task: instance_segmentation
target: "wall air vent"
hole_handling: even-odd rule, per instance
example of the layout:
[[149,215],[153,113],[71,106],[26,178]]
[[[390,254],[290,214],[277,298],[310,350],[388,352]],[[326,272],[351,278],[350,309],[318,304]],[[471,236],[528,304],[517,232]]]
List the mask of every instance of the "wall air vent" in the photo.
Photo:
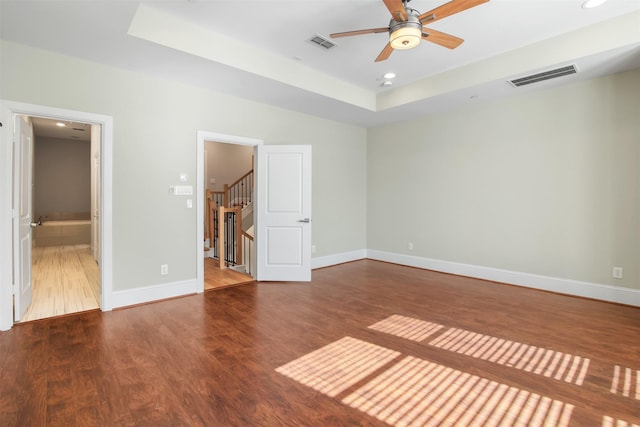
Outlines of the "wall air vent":
[[568,66],[562,67],[555,69],[546,71],[515,79],[509,81],[509,83],[515,87],[523,86],[535,83],[560,77],[577,73],[576,65],[570,65]]
[[338,45],[327,38],[323,36],[316,34],[308,40],[310,42],[326,50],[328,50]]

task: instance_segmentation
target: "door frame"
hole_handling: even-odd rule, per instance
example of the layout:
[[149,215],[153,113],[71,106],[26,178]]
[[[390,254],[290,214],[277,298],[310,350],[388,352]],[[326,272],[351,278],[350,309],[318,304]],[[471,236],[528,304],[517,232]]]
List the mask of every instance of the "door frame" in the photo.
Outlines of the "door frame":
[[[13,169],[14,134],[13,129],[15,117],[19,115],[97,124],[101,126],[101,145],[100,149],[101,165],[101,204],[100,208],[101,224],[100,253],[101,311],[108,311],[112,310],[113,276],[112,207],[113,147],[113,120],[111,116],[12,101],[0,100],[0,115],[2,142],[0,146],[0,236],[12,236],[12,224],[15,213],[12,208],[13,187],[14,173]],[[13,276],[12,272],[13,254],[13,238],[2,238],[0,242],[0,330],[9,330],[13,325]]]
[[[205,141],[213,141],[219,143],[225,143],[238,145],[254,146],[254,163],[253,168],[256,169],[257,156],[255,156],[255,151],[256,147],[265,144],[262,139],[225,134],[214,132],[197,130],[196,169],[196,251],[197,256],[196,287],[200,292],[204,292],[204,202],[205,195],[204,172],[204,164],[205,160],[204,151],[204,145]],[[254,198],[258,189],[254,179]],[[254,273],[254,277],[258,277],[258,265]]]

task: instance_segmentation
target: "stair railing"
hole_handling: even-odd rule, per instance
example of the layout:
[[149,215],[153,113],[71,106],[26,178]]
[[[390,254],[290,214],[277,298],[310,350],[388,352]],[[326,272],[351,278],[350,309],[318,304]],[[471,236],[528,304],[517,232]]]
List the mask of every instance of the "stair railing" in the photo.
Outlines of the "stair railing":
[[218,208],[218,250],[219,268],[224,269],[231,265],[242,265],[242,226],[241,207],[231,208],[221,207]]
[[254,238],[250,235],[244,231],[242,231],[242,239],[243,259],[245,267],[245,272],[253,277],[254,265],[254,260],[252,255],[255,253],[254,246]]
[[253,199],[253,179],[254,177],[253,170],[251,170],[230,185],[225,184],[224,189],[226,198],[224,206],[227,207],[245,206],[251,203]]
[[[242,265],[244,259],[252,262],[250,254],[243,257],[243,247],[252,251],[253,243],[253,237],[242,231],[242,208],[250,204],[253,200],[253,170],[251,170],[230,185],[224,184],[224,191],[206,190],[205,231],[205,239],[209,239],[209,245],[213,258],[218,258],[221,270],[230,265]],[[252,266],[246,264],[245,269],[252,270]]]
[[224,206],[224,192],[218,191],[206,190],[205,211],[205,221],[204,240],[209,239],[209,246],[210,250],[213,250],[213,257],[217,257],[217,236],[218,230],[217,226],[218,222],[218,207]]

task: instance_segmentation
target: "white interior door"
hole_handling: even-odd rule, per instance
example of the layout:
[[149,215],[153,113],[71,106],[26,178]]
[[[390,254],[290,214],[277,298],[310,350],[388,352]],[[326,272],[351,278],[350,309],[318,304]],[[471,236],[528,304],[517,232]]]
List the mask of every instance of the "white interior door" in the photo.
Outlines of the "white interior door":
[[14,233],[17,237],[14,241],[14,320],[19,321],[25,313],[32,301],[31,253],[32,245],[32,194],[33,172],[32,168],[33,160],[33,131],[30,119],[26,116],[16,116],[14,136],[15,145],[14,182],[14,212],[18,213],[14,218]]
[[91,212],[91,248],[93,257],[99,264],[100,256],[100,201],[101,187],[100,178],[101,172],[100,167],[101,161],[100,157],[101,143],[101,126],[95,124],[91,126]]
[[311,281],[311,145],[262,145],[257,147],[257,177],[256,181],[258,188],[256,202],[256,239],[258,247],[257,256],[257,280],[286,281]]

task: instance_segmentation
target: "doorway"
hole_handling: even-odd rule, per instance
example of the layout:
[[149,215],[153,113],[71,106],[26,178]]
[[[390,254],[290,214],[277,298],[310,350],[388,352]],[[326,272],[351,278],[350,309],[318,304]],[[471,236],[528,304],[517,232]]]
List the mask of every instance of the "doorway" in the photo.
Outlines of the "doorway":
[[[34,217],[32,190],[33,149],[23,150],[23,144],[32,147],[35,138],[31,119],[43,119],[89,125],[91,134],[101,141],[91,152],[92,159],[87,159],[90,168],[99,167],[92,172],[96,180],[89,183],[94,195],[90,210],[91,235],[95,244],[84,246],[84,254],[78,255],[75,269],[77,273],[94,263],[89,273],[81,272],[92,276],[90,280],[97,284],[97,297],[92,295],[98,307],[105,311],[112,310],[112,166],[113,120],[110,116],[2,100],[1,109],[3,138],[15,144],[4,144],[0,151],[3,167],[0,171],[0,185],[3,190],[0,200],[0,228],[12,239],[3,239],[0,247],[0,330],[9,330],[17,320],[21,320],[32,300],[32,249],[36,249],[35,261],[42,259],[31,239],[33,229],[38,228],[38,218]],[[46,240],[46,233],[62,236],[54,226],[39,238]],[[58,250],[56,255],[71,258],[77,255],[65,254]],[[14,304],[21,309],[14,313]],[[27,138],[22,137],[23,131],[27,132]],[[77,231],[71,231],[72,236]],[[29,239],[22,239],[23,235]]]
[[[205,224],[204,255],[204,290],[210,290],[224,288],[254,281],[255,262],[254,201],[254,147],[240,144],[234,144],[205,140],[204,149]],[[228,212],[221,212],[220,207],[232,210]]]
[[100,308],[99,233],[100,151],[100,126],[82,122],[25,116],[33,127],[32,180],[32,255],[31,260],[32,300],[25,313],[15,321],[23,322]]
[[255,207],[254,211],[256,252],[255,269],[252,277],[258,281],[311,281],[311,145],[264,145],[263,140],[204,131],[197,131],[196,190],[196,237],[195,241],[197,258],[196,265],[196,279],[200,293],[204,291],[204,216],[205,194],[204,149],[206,140],[230,144],[250,145],[254,148],[255,194]]

